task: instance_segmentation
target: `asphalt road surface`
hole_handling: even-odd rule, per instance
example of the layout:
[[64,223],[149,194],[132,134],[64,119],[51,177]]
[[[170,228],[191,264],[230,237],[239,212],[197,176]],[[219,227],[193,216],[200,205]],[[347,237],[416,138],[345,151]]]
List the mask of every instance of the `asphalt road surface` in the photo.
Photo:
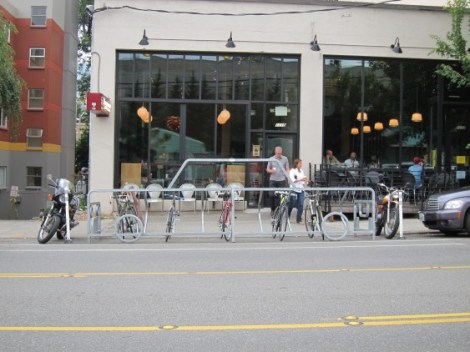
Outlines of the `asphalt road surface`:
[[189,243],[82,244],[67,245],[57,244],[40,245],[11,242],[0,244],[0,351],[445,351],[470,351],[470,237],[457,236],[384,241],[322,242],[300,241],[296,242],[234,243],[217,242]]

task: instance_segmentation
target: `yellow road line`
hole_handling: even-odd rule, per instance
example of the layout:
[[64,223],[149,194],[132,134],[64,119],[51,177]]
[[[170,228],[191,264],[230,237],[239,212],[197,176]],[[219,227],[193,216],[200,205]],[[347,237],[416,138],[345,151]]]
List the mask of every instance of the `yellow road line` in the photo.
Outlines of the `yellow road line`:
[[331,328],[341,328],[355,326],[361,327],[374,326],[426,325],[431,324],[470,323],[470,312],[463,312],[459,313],[447,313],[404,315],[392,315],[363,317],[349,316],[344,318],[340,318],[335,322],[290,323],[266,324],[212,325],[190,325],[176,326],[172,325],[156,326],[0,326],[0,332],[145,332],[168,331],[226,331],[259,330],[271,330],[275,329],[282,330],[310,329]]
[[313,269],[291,270],[264,270],[230,271],[216,271],[192,272],[188,271],[178,272],[105,272],[71,273],[0,273],[0,278],[66,278],[120,276],[168,276],[191,275],[209,276],[210,275],[268,275],[291,274],[335,273],[353,272],[389,272],[412,271],[450,270],[466,270],[470,269],[470,265],[464,265],[460,266],[437,266],[415,267],[370,268],[351,268],[329,269]]

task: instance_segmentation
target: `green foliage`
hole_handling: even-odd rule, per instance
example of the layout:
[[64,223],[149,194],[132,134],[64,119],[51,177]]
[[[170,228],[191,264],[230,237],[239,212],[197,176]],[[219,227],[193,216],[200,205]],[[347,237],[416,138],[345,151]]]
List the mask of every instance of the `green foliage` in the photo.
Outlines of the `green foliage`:
[[448,64],[441,64],[436,72],[447,78],[451,82],[458,87],[470,87],[470,57],[467,51],[467,44],[462,33],[462,27],[465,14],[470,4],[470,0],[449,0],[447,9],[451,16],[452,20],[452,27],[450,32],[448,32],[445,40],[435,35],[431,37],[436,40],[436,47],[432,52],[440,55],[448,59],[453,59],[458,61],[460,65]]
[[86,13],[86,5],[94,5],[94,0],[79,0],[78,36],[79,37],[78,52],[77,96],[77,120],[88,124],[76,143],[75,158],[75,169],[77,173],[83,167],[89,167],[89,127],[88,114],[86,110],[86,93],[90,90],[91,42],[92,18]]
[[8,119],[11,133],[10,135],[13,140],[17,138],[17,130],[22,121],[21,110],[21,99],[23,88],[25,87],[25,83],[16,71],[14,60],[14,52],[11,46],[8,42],[8,30],[12,33],[17,33],[16,27],[4,18],[3,13],[0,12],[0,106],[4,111]]
[[89,130],[88,125],[76,143],[75,154],[75,172],[79,172],[83,166],[88,168],[89,164]]

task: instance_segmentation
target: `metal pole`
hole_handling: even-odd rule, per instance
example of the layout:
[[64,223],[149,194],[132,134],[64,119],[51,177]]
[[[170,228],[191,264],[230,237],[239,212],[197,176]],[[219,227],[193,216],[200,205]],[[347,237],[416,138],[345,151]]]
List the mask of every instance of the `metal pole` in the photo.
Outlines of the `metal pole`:
[[403,191],[401,190],[400,189],[398,194],[399,198],[399,221],[399,237],[400,239],[404,239],[403,230]]
[[362,177],[363,165],[364,157],[363,159],[364,147],[364,134],[363,130],[364,124],[364,115],[365,93],[365,85],[364,60],[362,60],[361,75],[361,111],[360,132],[360,166],[359,164],[360,170],[360,185],[362,188]]

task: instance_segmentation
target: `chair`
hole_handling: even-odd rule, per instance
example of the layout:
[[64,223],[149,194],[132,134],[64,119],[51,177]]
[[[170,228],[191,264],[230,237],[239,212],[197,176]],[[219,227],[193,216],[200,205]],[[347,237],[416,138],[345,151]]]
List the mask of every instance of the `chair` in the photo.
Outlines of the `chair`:
[[402,176],[403,188],[405,194],[409,194],[410,191],[413,195],[413,201],[416,206],[416,189],[415,184],[416,186],[416,180],[414,176],[414,175],[409,172],[403,172]]
[[243,209],[245,209],[244,193],[243,188],[244,190],[244,185],[238,182],[233,182],[229,184],[228,185],[227,187],[233,190],[234,196],[234,201],[237,202],[242,202],[243,206]]
[[179,209],[181,212],[181,202],[186,203],[193,203],[194,205],[194,211],[196,211],[196,199],[194,196],[196,186],[194,184],[188,183],[184,183],[179,187],[181,194],[182,198],[179,199]]
[[[209,204],[211,201],[214,207],[216,202],[221,202],[224,200],[223,199],[219,197],[219,192],[222,187],[220,184],[216,183],[211,183],[206,186],[206,191],[207,195],[206,204]],[[207,209],[210,210],[210,206],[208,206]]]
[[151,184],[146,187],[147,193],[147,200],[148,208],[150,209],[152,204],[161,203],[162,205],[162,212],[164,209],[164,201],[163,197],[161,197],[163,189],[163,187],[159,184]]

